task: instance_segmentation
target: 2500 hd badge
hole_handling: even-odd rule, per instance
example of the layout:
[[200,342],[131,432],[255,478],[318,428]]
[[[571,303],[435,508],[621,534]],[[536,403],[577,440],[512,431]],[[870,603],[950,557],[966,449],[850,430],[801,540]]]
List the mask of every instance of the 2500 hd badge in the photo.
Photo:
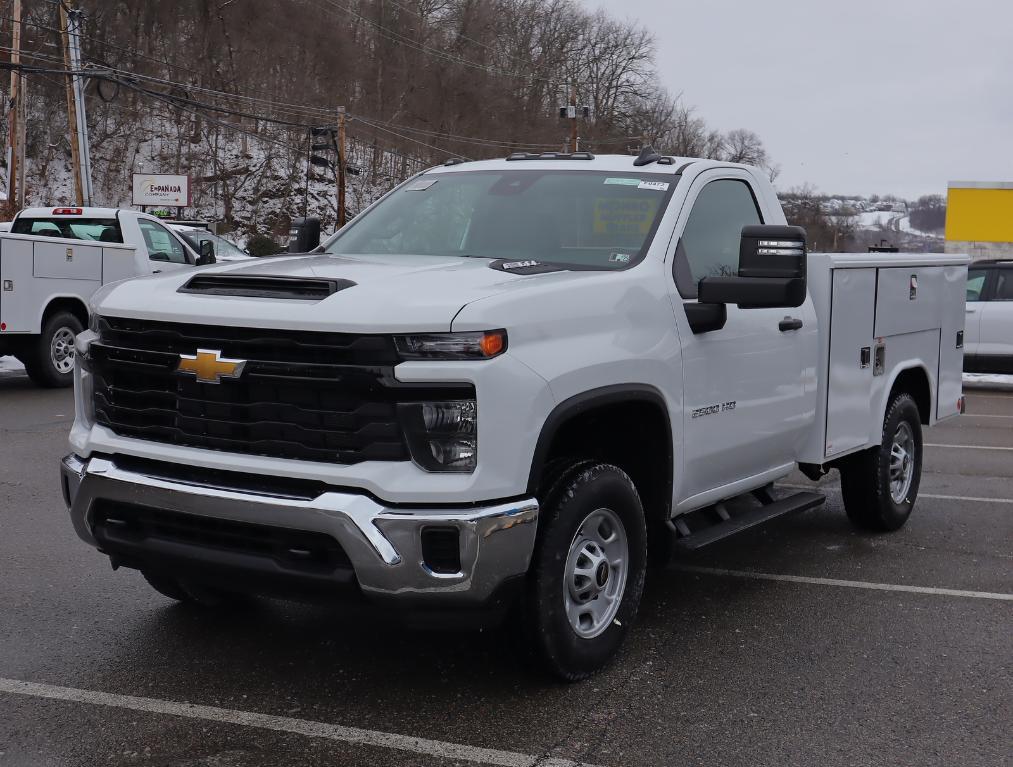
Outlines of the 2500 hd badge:
[[694,419],[704,416],[722,412],[734,410],[736,406],[736,401],[730,401],[724,403],[707,406],[695,409],[692,411],[691,416]]

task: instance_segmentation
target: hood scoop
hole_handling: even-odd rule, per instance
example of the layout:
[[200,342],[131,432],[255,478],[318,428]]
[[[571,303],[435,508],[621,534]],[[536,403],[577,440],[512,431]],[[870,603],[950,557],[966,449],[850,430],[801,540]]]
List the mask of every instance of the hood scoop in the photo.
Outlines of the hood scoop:
[[230,274],[197,274],[178,289],[179,293],[197,294],[215,296],[231,296],[312,301],[322,300],[339,291],[357,285],[349,280],[282,276]]

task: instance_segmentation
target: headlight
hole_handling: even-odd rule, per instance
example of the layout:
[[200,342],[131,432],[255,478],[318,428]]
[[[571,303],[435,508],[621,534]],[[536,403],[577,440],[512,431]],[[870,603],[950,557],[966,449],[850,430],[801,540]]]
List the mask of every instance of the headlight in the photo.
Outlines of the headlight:
[[406,403],[399,405],[399,416],[413,461],[426,471],[439,472],[473,472],[477,462],[477,406],[475,400],[455,400],[453,401]]
[[505,330],[494,331],[474,332],[418,334],[395,336],[396,347],[402,358],[407,360],[424,359],[446,359],[450,360],[483,359],[491,358],[503,353],[507,347],[507,335]]

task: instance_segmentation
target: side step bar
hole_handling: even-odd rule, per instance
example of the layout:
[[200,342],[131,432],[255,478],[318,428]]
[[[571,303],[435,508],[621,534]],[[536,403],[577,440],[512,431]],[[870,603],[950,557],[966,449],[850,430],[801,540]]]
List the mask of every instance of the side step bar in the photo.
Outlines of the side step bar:
[[[764,504],[732,515],[724,504],[720,503],[706,510],[709,523],[692,530],[684,517],[678,517],[671,521],[675,530],[675,549],[686,552],[693,551],[778,517],[814,509],[824,504],[826,497],[822,494],[811,492],[800,492],[779,500],[774,500],[765,489],[753,494]],[[692,512],[689,516],[697,517],[697,512]]]

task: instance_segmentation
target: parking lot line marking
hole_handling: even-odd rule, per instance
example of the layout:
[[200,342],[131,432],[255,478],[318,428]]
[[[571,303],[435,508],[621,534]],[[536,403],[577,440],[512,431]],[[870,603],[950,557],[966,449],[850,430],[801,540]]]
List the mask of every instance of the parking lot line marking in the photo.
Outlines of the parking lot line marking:
[[509,767],[595,767],[581,762],[485,748],[307,720],[208,706],[117,694],[0,678],[0,692],[56,700],[90,704],[285,732],[349,743],[411,752],[433,757]]
[[[923,493],[919,492],[918,498],[986,503],[1013,504],[1013,499],[1003,498],[975,497],[940,494]],[[831,491],[840,492],[840,487],[837,485],[825,485],[777,484],[775,488],[795,489],[811,491]]]
[[682,572],[714,575],[753,579],[843,587],[860,589],[915,593],[1003,601],[1013,601],[1013,594],[1008,594],[916,586],[857,581],[737,570],[688,565],[681,565],[672,568]]
[[924,446],[927,447],[961,449],[988,450],[1009,451],[1013,451],[1013,447],[989,446],[967,445],[946,444],[934,443],[925,443]]

